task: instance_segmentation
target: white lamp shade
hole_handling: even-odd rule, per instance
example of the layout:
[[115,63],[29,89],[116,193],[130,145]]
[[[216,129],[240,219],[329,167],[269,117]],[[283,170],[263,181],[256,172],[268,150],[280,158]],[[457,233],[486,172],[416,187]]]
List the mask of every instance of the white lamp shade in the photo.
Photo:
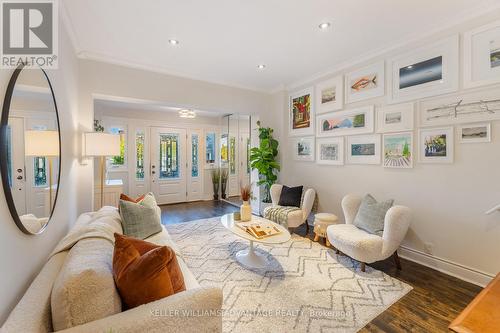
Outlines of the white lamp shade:
[[25,132],[25,156],[59,156],[59,131],[29,130]]
[[120,135],[118,135],[100,132],[90,132],[85,134],[85,156],[116,156],[120,155]]

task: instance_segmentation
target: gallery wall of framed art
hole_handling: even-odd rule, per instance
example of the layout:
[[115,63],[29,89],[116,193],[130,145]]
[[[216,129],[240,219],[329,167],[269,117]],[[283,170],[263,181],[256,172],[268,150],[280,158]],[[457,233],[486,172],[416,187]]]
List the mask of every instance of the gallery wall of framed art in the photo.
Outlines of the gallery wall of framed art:
[[[500,21],[496,21],[461,34],[453,34],[382,60],[369,62],[356,69],[344,72],[318,82],[312,86],[290,93],[289,98],[289,134],[292,138],[294,161],[315,162],[322,165],[369,164],[391,168],[412,169],[416,163],[454,163],[455,135],[460,143],[491,143],[491,124],[487,121],[500,120]],[[414,131],[418,132],[416,140],[413,135]],[[462,60],[463,74],[459,65]]]

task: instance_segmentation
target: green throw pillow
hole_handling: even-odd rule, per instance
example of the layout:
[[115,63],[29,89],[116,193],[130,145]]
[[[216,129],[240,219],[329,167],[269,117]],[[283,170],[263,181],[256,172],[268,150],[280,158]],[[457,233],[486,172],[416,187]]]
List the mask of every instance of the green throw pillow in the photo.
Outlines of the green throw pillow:
[[385,216],[388,210],[392,207],[394,200],[389,200],[381,202],[377,202],[375,198],[368,193],[363,199],[353,223],[355,226],[369,233],[374,234],[381,236],[383,233]]
[[157,212],[157,203],[152,193],[148,193],[142,200],[137,203],[123,200],[120,200],[119,205],[120,209],[120,213],[124,235],[141,239],[145,239],[152,235],[162,231],[160,216]]

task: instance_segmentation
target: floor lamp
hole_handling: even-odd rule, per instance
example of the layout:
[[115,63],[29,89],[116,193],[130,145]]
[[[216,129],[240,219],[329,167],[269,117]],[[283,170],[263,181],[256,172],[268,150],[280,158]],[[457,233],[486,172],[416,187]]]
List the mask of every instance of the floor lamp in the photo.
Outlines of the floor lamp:
[[116,156],[120,155],[120,135],[111,134],[102,132],[90,132],[85,134],[85,156],[90,157],[100,157],[100,207],[103,207],[104,198],[105,158],[111,156]]
[[53,195],[52,181],[53,175],[53,157],[59,157],[59,131],[39,130],[29,130],[25,132],[25,156],[44,157],[48,159],[49,197],[49,217],[52,211]]

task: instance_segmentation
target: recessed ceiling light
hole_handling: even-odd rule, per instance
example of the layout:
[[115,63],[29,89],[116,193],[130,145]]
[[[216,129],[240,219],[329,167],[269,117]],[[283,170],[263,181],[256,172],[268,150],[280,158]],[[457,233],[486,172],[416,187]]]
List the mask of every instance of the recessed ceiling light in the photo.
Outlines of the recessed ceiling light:
[[318,27],[322,30],[325,30],[329,28],[330,28],[331,24],[330,22],[324,22],[320,24],[319,25]]
[[178,45],[179,43],[179,41],[174,39],[169,39],[169,40],[168,42],[172,45]]
[[414,66],[411,65],[407,66],[407,69],[412,69],[413,67]]
[[262,64],[260,64],[256,67],[261,70],[262,70],[266,68],[266,65]]

